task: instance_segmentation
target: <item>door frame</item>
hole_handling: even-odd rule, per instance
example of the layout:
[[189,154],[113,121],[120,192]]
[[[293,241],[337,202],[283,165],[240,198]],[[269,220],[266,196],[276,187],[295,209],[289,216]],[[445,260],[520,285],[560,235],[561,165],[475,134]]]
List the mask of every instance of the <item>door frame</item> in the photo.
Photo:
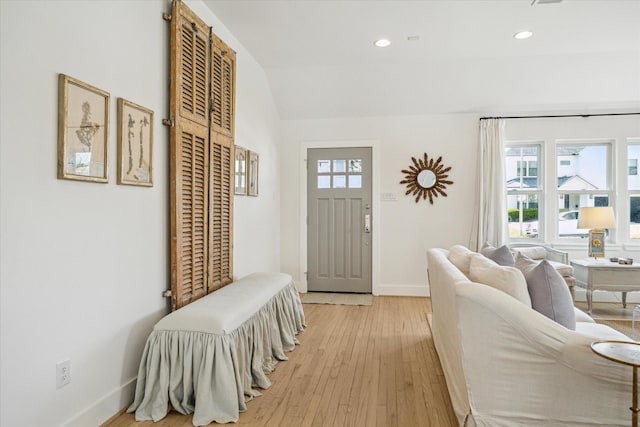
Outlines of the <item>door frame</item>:
[[380,267],[379,260],[381,235],[379,231],[381,222],[380,213],[380,160],[379,151],[380,145],[378,140],[330,140],[328,141],[304,141],[300,143],[299,160],[299,205],[300,209],[299,226],[300,243],[299,247],[300,283],[300,292],[307,292],[307,279],[306,275],[307,267],[307,154],[308,148],[347,148],[352,147],[363,148],[371,148],[372,154],[372,196],[371,200],[372,208],[372,236],[371,240],[372,248],[371,270],[372,276],[372,295],[379,295],[379,279]]

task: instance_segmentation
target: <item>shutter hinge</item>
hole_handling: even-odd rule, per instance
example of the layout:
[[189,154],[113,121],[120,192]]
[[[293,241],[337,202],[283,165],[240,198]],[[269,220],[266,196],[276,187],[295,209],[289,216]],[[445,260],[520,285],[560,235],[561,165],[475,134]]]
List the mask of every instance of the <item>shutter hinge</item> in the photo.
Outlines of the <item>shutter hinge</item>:
[[166,12],[162,14],[162,16],[163,20],[167,21],[171,21],[172,17],[170,13],[166,13]]
[[196,23],[195,22],[191,22],[191,26],[194,33],[197,33],[198,32],[198,28]]
[[215,111],[215,106],[213,98],[211,97],[209,100],[209,107],[210,113],[216,112]]
[[169,126],[173,128],[175,123],[173,117],[169,119],[162,119],[162,124],[166,126]]
[[170,290],[165,290],[162,294],[163,297],[171,297],[172,295],[172,291]]

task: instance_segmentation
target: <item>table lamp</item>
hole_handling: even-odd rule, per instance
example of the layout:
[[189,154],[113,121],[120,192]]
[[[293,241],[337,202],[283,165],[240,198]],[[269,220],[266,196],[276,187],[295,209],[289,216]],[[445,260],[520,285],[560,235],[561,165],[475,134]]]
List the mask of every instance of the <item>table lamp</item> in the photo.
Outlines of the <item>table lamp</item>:
[[579,228],[590,229],[589,234],[589,256],[595,258],[604,257],[605,242],[606,238],[605,229],[611,229],[616,227],[615,215],[612,207],[581,207],[579,211],[577,227]]

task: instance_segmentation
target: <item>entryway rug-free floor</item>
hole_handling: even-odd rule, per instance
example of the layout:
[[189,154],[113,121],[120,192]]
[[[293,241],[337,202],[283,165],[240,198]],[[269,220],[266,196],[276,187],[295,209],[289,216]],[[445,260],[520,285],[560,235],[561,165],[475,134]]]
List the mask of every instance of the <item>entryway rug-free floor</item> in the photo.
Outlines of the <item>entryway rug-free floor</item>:
[[313,304],[322,304],[345,305],[353,305],[372,306],[373,296],[370,294],[337,293],[312,292],[308,292],[301,295],[302,303]]

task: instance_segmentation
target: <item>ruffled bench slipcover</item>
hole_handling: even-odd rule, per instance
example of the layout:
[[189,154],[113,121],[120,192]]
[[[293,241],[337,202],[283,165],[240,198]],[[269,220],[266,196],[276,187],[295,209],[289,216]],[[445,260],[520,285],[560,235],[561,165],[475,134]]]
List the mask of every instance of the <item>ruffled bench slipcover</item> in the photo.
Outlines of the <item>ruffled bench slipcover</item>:
[[166,316],[156,324],[145,345],[138,374],[134,401],[127,412],[135,412],[136,421],[149,420],[158,421],[166,416],[170,404],[173,409],[183,414],[193,413],[193,425],[200,426],[213,422],[224,423],[237,421],[241,412],[246,410],[246,401],[261,394],[252,387],[267,389],[272,384],[266,375],[274,369],[278,361],[287,360],[284,352],[293,350],[298,341],[296,335],[304,330],[305,322],[301,300],[290,275],[280,273],[254,273],[228,285]]

